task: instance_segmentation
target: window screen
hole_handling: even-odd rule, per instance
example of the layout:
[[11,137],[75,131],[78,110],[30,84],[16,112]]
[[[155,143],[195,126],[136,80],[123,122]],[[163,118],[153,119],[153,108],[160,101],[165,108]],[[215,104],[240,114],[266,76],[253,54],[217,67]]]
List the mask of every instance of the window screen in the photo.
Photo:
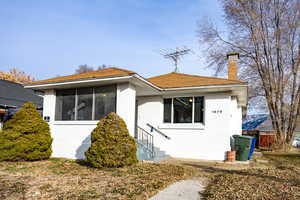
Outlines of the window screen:
[[98,120],[105,116],[111,112],[116,112],[116,85],[109,85],[111,86],[92,87],[72,89],[60,90],[56,90],[56,105],[55,120]]
[[77,99],[78,97],[77,104],[77,120],[92,120],[93,101],[93,88],[80,88],[78,89],[77,90]]
[[99,87],[95,88],[95,120],[99,120],[104,117],[111,112],[116,112],[116,87],[114,86],[108,86],[104,87]]
[[194,98],[195,103],[194,114],[194,122],[199,122],[203,123],[204,121],[204,97],[196,97]]
[[168,98],[164,99],[164,105],[163,122],[166,123],[204,123],[204,98],[203,96],[200,96],[196,97],[184,97]]
[[173,99],[174,118],[173,121],[175,123],[192,123],[192,114],[193,98],[191,97],[179,97]]
[[75,120],[75,96],[76,90],[74,89],[70,89],[66,90],[57,90],[56,93],[56,110],[55,119],[58,120]]
[[164,123],[171,123],[171,115],[172,103],[172,99],[170,98],[166,99],[164,99],[164,116],[163,120],[164,118]]

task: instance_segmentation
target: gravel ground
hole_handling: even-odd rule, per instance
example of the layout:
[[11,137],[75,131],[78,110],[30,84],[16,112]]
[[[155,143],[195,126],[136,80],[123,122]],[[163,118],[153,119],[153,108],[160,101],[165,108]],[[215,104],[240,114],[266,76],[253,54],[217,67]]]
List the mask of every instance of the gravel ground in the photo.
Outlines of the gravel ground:
[[188,180],[184,180],[173,184],[167,188],[163,190],[156,195],[150,198],[149,200],[198,200],[202,199],[200,193],[204,190],[204,186],[203,185],[199,180],[190,179]]

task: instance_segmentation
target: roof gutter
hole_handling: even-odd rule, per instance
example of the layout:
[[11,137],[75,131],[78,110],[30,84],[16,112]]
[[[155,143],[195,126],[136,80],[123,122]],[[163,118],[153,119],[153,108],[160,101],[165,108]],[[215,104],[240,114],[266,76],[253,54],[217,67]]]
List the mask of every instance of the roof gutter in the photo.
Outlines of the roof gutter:
[[137,74],[133,74],[133,75],[114,77],[106,78],[92,79],[84,80],[70,81],[54,83],[49,83],[33,85],[26,85],[23,87],[28,88],[41,88],[45,89],[51,87],[67,85],[72,84],[87,83],[100,82],[116,80],[128,80],[131,78],[135,78],[145,83],[155,89],[159,91],[169,91],[182,90],[186,90],[214,88],[219,87],[217,88],[236,87],[247,87],[247,84],[235,84],[217,85],[201,86],[187,87],[167,88],[161,88],[155,85],[149,81]]
[[155,85],[149,81],[137,74],[134,74],[133,76],[138,79],[144,82],[154,88],[160,91],[166,91],[183,90],[189,90],[198,89],[209,88],[213,88],[218,87],[218,88],[235,87],[248,87],[247,83],[233,84],[212,85],[206,86],[200,86],[186,87],[168,88],[161,88]]
[[146,79],[137,74],[134,74],[133,77],[137,78],[139,80],[144,82],[153,88],[157,90],[162,91],[163,89],[146,80]]
[[0,107],[9,108],[16,108],[16,106],[10,105],[0,104]]
[[186,87],[169,88],[162,89],[164,90],[162,91],[167,91],[182,90],[190,90],[197,89],[212,88],[218,87],[219,88],[234,87],[247,87],[247,84],[228,84],[224,85],[225,84],[221,85],[214,85],[202,86]]
[[33,85],[24,85],[25,88],[44,88],[56,86],[67,85],[71,84],[86,83],[101,82],[105,81],[118,80],[124,80],[132,78],[134,76],[122,76],[118,77],[114,77],[99,79],[92,79],[84,80],[70,81],[54,83],[49,83]]

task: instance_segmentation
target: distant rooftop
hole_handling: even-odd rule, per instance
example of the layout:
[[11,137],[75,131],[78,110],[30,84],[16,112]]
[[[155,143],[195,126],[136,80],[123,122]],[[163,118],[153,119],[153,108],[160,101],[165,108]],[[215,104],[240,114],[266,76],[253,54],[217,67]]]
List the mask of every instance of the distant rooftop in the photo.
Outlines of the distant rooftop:
[[[260,114],[262,115],[252,115],[248,116],[248,119],[244,120],[242,126],[242,130],[252,130],[267,131],[271,131],[275,130],[273,128],[272,121],[269,115],[265,114]],[[300,119],[299,119],[296,127],[295,132],[300,133]]]
[[23,105],[25,103],[29,101],[30,101],[38,106],[36,107],[42,107],[43,103],[43,98],[35,94],[33,90],[31,89],[24,88],[23,85],[13,82],[5,80],[0,80],[0,106],[3,107],[11,107],[11,108],[15,107],[19,107]]

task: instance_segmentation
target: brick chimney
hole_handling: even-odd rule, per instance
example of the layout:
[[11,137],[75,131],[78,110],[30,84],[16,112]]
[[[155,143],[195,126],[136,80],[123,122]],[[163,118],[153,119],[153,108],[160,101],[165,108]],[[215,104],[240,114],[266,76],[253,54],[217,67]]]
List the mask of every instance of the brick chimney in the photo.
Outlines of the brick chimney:
[[233,53],[231,53],[227,54],[228,64],[228,79],[235,80],[239,79],[238,78],[237,76],[238,72],[238,65],[239,53],[235,52]]

